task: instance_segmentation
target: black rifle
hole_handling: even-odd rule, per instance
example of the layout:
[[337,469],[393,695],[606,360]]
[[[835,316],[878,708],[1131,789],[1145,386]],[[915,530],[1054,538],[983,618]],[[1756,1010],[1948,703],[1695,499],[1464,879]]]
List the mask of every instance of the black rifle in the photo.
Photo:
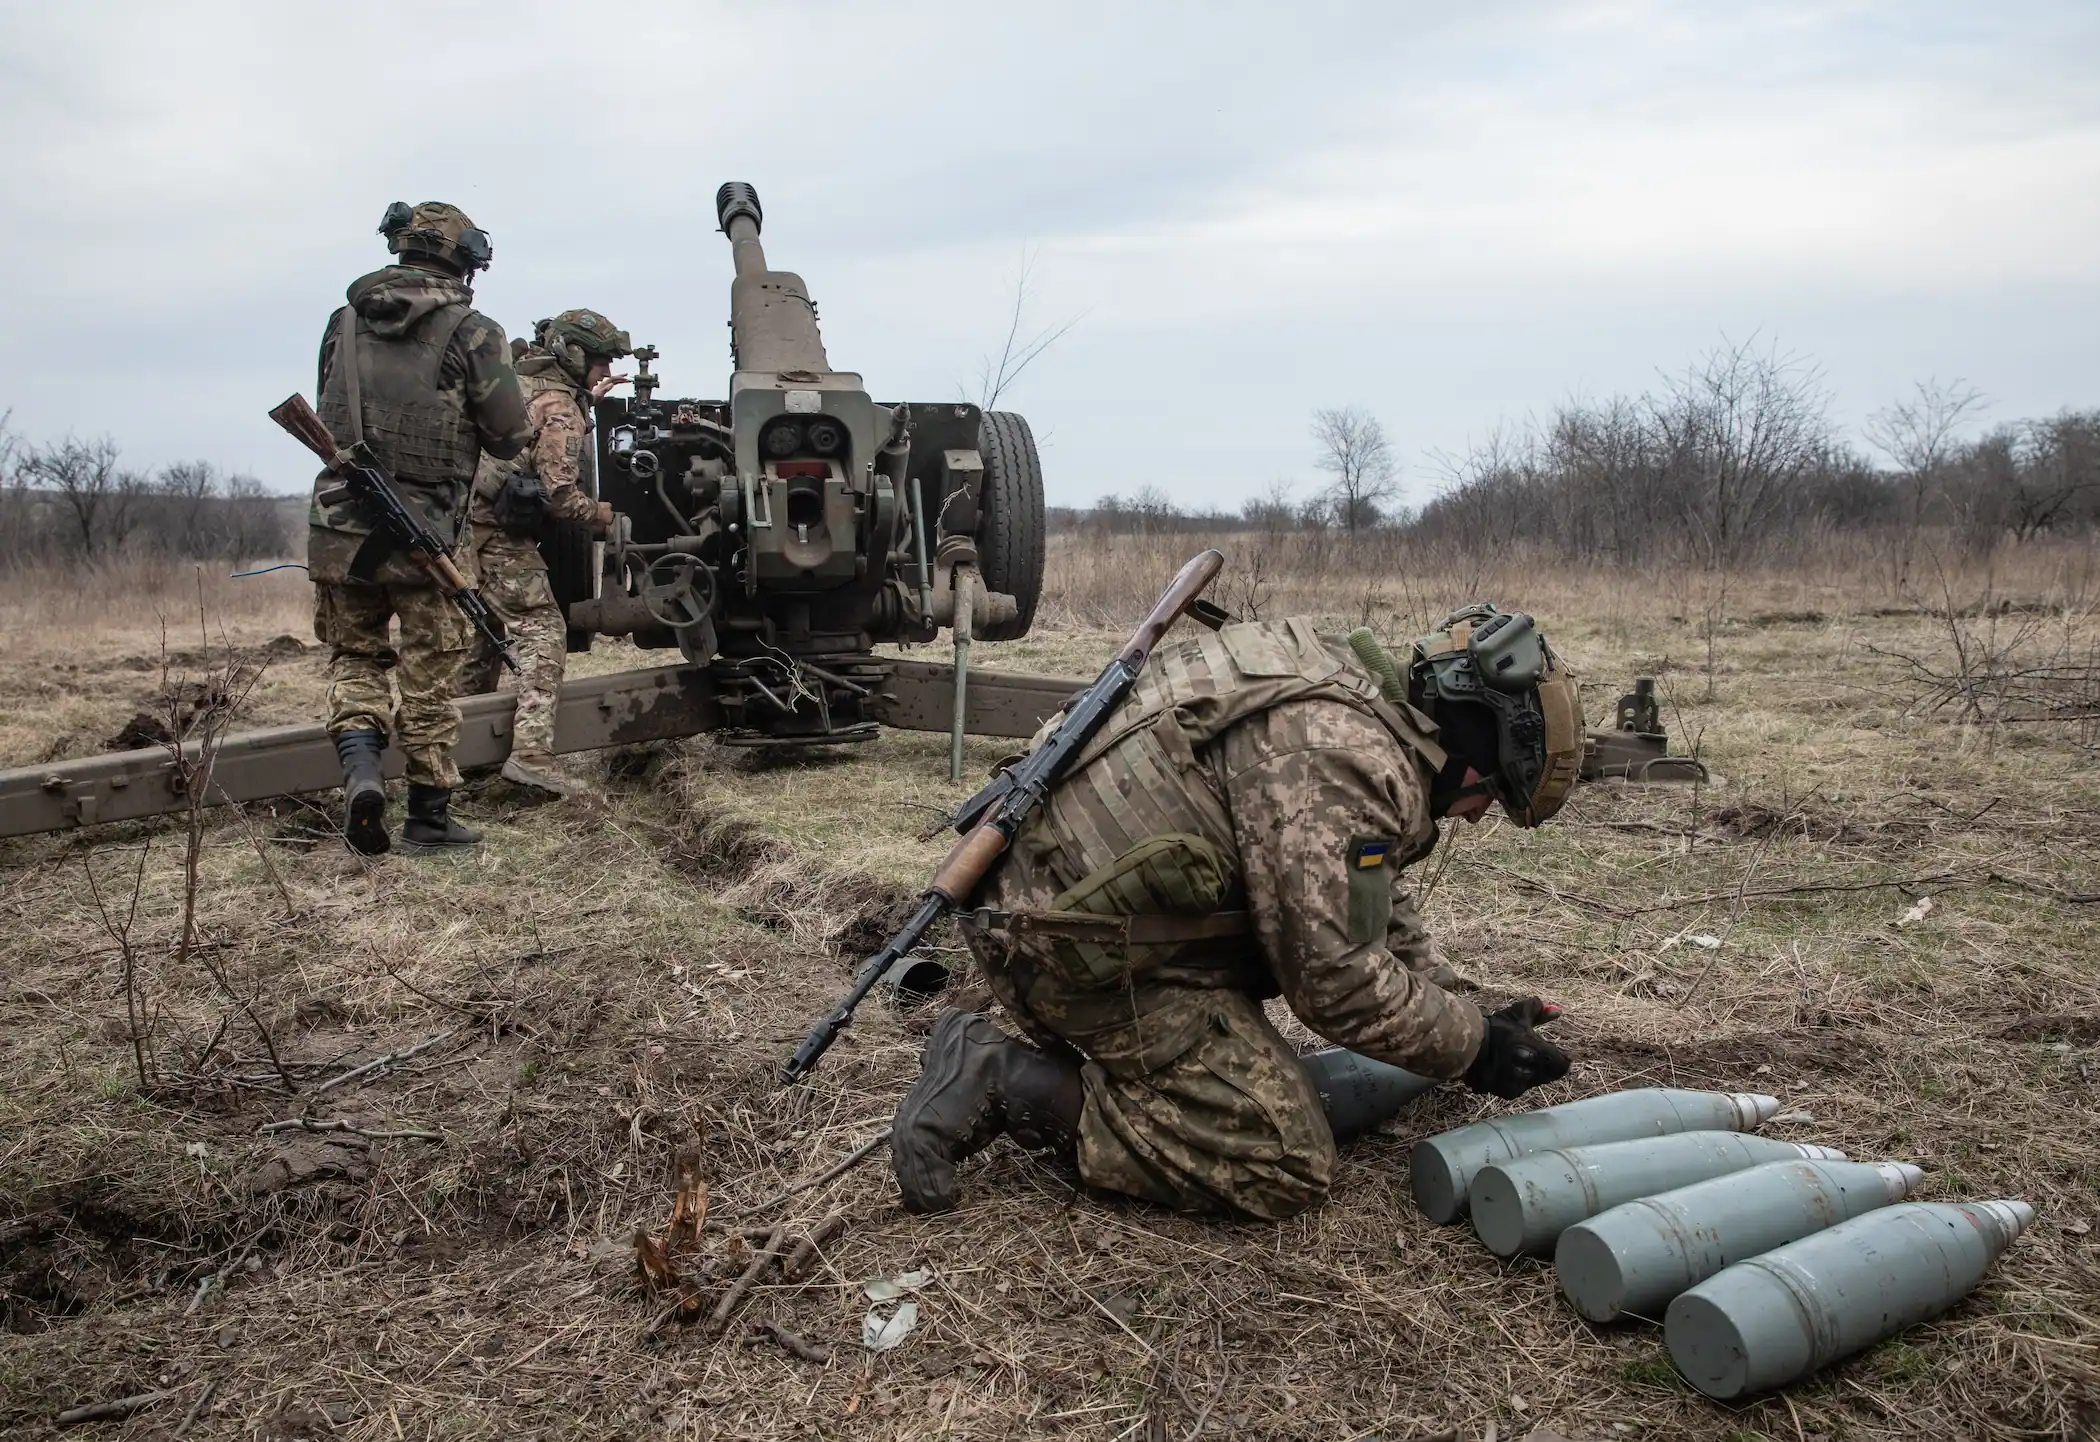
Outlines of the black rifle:
[[318,495],[322,507],[331,507],[354,498],[374,513],[381,528],[423,569],[499,655],[511,672],[520,670],[519,661],[510,645],[501,620],[458,570],[447,548],[402,497],[393,480],[362,446],[355,451],[339,446],[331,432],[301,395],[295,394],[269,412],[270,417],[323,461],[343,483]]
[[808,1074],[852,1019],[855,1009],[891,966],[918,944],[934,920],[967,899],[1068,768],[1135,685],[1153,650],[1175,620],[1193,605],[1223,567],[1222,553],[1208,549],[1185,565],[1128,642],[1091,685],[1068,704],[1058,728],[967,807],[955,823],[963,834],[937,873],[910,920],[866,963],[843,1002],[813,1027],[790,1060],[779,1069],[782,1082],[792,1082]]

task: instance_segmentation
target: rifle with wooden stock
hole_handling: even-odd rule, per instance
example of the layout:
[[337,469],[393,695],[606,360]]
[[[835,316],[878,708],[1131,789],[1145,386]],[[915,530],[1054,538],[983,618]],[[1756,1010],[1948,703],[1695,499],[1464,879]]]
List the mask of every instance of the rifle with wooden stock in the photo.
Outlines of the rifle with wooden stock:
[[863,967],[846,998],[814,1026],[780,1072],[782,1082],[792,1082],[810,1073],[887,970],[916,946],[936,919],[966,901],[1069,767],[1136,684],[1152,652],[1176,619],[1191,608],[1222,569],[1224,557],[1212,548],[1186,563],[1127,643],[1093,683],[1070,702],[1057,729],[962,810],[953,825],[962,835],[923,894],[912,917]]
[[520,663],[508,640],[501,619],[460,573],[448,549],[402,496],[385,469],[362,449],[343,448],[302,395],[294,394],[268,413],[273,420],[316,455],[342,483],[318,494],[322,507],[332,507],[354,499],[362,504],[391,538],[469,620],[482,638],[495,648],[508,669],[517,673]]

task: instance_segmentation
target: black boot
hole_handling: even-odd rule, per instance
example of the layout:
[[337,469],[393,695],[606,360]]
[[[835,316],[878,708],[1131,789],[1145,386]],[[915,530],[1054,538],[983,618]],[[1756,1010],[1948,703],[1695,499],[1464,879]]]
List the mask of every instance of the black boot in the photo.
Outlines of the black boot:
[[480,843],[482,835],[454,820],[449,813],[450,789],[412,782],[408,788],[407,819],[401,833],[405,845],[421,848],[465,848]]
[[333,738],[344,776],[345,811],[343,829],[348,845],[364,855],[387,853],[391,844],[385,820],[386,798],[381,761],[386,739],[384,733],[373,728],[336,733]]
[[1053,1150],[1068,1154],[1075,1148],[1083,1095],[1078,1068],[1009,1038],[983,1017],[951,1009],[939,1019],[922,1053],[922,1074],[899,1104],[891,1135],[894,1168],[906,1210],[922,1213],[948,1209],[956,1203],[956,1165],[1005,1133],[1027,1150]]

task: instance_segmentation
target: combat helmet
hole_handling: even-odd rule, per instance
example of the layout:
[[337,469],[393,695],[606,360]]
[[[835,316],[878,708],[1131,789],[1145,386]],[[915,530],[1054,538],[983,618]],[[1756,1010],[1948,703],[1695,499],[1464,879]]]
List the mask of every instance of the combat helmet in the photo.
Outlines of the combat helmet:
[[1494,758],[1487,767],[1468,757],[1485,778],[1485,788],[1519,827],[1535,827],[1557,811],[1577,779],[1586,741],[1576,679],[1547,643],[1530,615],[1480,603],[1453,612],[1432,632],[1414,641],[1408,683],[1416,703],[1437,719],[1447,740],[1474,729],[1457,723],[1469,708],[1482,736],[1493,734]]
[[587,309],[571,309],[536,324],[536,340],[574,381],[581,385],[593,360],[610,360],[630,354],[633,350],[629,333],[616,328],[600,313]]
[[425,202],[412,206],[397,200],[389,205],[377,230],[387,238],[390,252],[397,255],[416,255],[430,257],[465,277],[487,267],[493,256],[488,234],[479,228],[458,208],[441,202]]

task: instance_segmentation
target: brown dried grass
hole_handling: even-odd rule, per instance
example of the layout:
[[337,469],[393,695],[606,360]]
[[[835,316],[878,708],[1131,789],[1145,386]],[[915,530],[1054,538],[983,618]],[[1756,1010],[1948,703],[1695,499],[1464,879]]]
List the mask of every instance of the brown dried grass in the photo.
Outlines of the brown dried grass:
[[[1933,1197],[2028,1196],[2043,1208],[2035,1229],[1960,1309],[1776,1398],[1719,1409],[1676,1384],[1653,1328],[1589,1328],[1560,1303],[1548,1267],[1498,1264],[1461,1229],[1429,1228],[1404,1198],[1407,1144],[1500,1105],[1447,1093],[1348,1151],[1330,1203],[1280,1227],[1224,1223],[1094,1197],[1002,1145],[967,1171],[963,1209],[935,1219],[904,1215],[879,1160],[752,1217],[743,1210],[822,1170],[881,1127],[913,1072],[924,1017],[870,1005],[811,1083],[783,1092],[770,1071],[944,849],[919,837],[952,801],[942,738],[898,735],[841,757],[772,764],[698,741],[618,758],[607,804],[530,808],[493,786],[465,802],[491,841],[472,862],[363,861],[334,845],[302,804],[221,819],[205,834],[198,931],[234,984],[257,994],[302,1096],[283,1096],[251,1035],[230,1026],[211,1060],[195,1065],[226,1010],[207,976],[166,960],[182,901],[174,834],[152,825],[1,844],[0,1268],[12,1328],[0,1338],[0,1429],[38,1437],[62,1406],[173,1386],[177,1397],[124,1425],[166,1431],[215,1382],[190,1436],[1190,1437],[1521,1436],[1541,1422],[1573,1438],[2068,1438],[2100,1398],[2100,1152],[2090,1120],[2100,1102],[2100,907],[2056,900],[2100,876],[2100,786],[2075,726],[1976,727],[1918,709],[1903,667],[1862,644],[1943,655],[1945,623],[1837,570],[1745,578],[1717,639],[1714,700],[1703,700],[1703,614],[1650,579],[1511,567],[1472,577],[1420,563],[1410,585],[1370,568],[1278,583],[1280,602],[1353,625],[1363,614],[1353,583],[1386,587],[1371,624],[1405,632],[1409,609],[1487,592],[1536,609],[1590,682],[1593,717],[1637,669],[1662,676],[1670,726],[1722,773],[1711,789],[1588,787],[1551,828],[1463,830],[1436,862],[1426,910],[1460,966],[1490,997],[1537,989],[1564,1003],[1576,1074],[1544,1100],[1655,1082],[1773,1091],[1816,1117],[1777,1133],[1921,1162]],[[678,1149],[699,1146],[720,1226],[804,1230],[841,1207],[853,1221],[807,1281],[762,1283],[744,1311],[838,1350],[826,1366],[682,1326],[642,1339],[662,1303],[634,1291],[628,1236],[667,1217]],[[1112,556],[1058,542],[1045,627],[1028,640],[983,648],[986,663],[1087,671],[1192,542],[1117,543]],[[8,747],[122,718],[157,678],[116,666],[136,644],[119,611],[8,660]],[[163,1059],[215,1079],[140,1095],[131,1083],[116,951],[96,923],[81,867],[127,868],[150,839],[138,916]],[[860,1280],[922,1265],[938,1272],[911,1340],[879,1358],[859,1354]],[[376,1131],[434,1129],[441,1143],[258,1134],[304,1108]],[[258,1197],[243,1184],[277,1154],[324,1160],[341,1172]],[[307,1100],[316,1081],[451,1030],[403,1066]],[[281,709],[318,704],[317,656],[272,665]],[[294,630],[290,598],[227,624],[236,640]],[[1924,887],[1771,895],[1776,889],[1946,876]],[[2000,587],[2044,600],[2061,555]],[[1917,891],[1937,902],[1925,923],[1893,925]],[[586,658],[593,670],[645,661],[612,646]],[[706,1254],[732,1259],[739,1245],[711,1223]],[[1668,942],[1691,931],[1723,936],[1716,952]],[[973,740],[973,772],[1005,748]],[[66,703],[23,706],[45,684]]]

